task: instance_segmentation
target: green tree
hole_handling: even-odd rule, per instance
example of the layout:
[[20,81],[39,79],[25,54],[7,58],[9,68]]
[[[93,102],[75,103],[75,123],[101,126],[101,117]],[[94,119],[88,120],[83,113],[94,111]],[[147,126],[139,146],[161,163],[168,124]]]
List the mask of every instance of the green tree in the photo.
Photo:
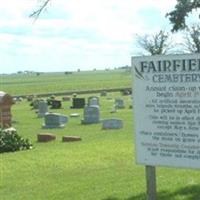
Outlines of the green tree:
[[177,0],[177,3],[174,10],[166,14],[168,15],[165,16],[169,17],[169,19],[173,27],[172,26],[172,30],[173,32],[184,29],[187,27],[186,22],[186,17],[188,17],[189,13],[190,13],[194,10],[200,8],[200,0]]
[[190,27],[186,28],[185,41],[184,46],[187,52],[192,53],[200,53],[200,25],[196,24],[197,25],[194,25]]
[[164,31],[160,30],[158,33],[152,34],[148,34],[141,36],[137,36],[137,42],[139,46],[149,54],[151,55],[155,55],[166,54],[171,49],[169,41],[169,34]]

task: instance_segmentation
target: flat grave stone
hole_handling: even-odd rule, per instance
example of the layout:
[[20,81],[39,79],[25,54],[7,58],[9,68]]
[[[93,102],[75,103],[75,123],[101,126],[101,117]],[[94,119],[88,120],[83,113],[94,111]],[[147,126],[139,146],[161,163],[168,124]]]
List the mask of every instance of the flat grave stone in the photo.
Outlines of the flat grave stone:
[[81,137],[77,136],[63,136],[62,139],[63,142],[72,142],[81,141],[82,140]]
[[103,122],[102,125],[102,129],[119,129],[123,128],[123,121],[119,119],[113,119],[115,118],[111,119],[106,119],[101,122]]
[[70,117],[75,117],[73,118],[80,117],[80,114],[78,113],[72,113],[71,112]]
[[48,133],[40,133],[42,134],[38,134],[37,137],[37,141],[40,142],[48,142],[52,141],[56,139],[56,136],[52,134]]

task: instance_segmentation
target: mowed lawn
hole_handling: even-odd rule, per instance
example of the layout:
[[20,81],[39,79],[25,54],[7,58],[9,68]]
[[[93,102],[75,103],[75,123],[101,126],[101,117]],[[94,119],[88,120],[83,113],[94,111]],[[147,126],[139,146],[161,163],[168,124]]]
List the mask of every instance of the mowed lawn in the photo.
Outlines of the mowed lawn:
[[70,91],[89,90],[101,89],[114,88],[118,88],[131,87],[131,73],[126,70],[121,70],[114,70],[104,71],[106,70],[98,71],[78,72],[74,72],[71,74],[66,75],[64,72],[56,73],[41,73],[38,77],[35,73],[33,74],[23,74],[1,75],[0,78],[0,90],[6,91],[8,93],[12,95],[24,95],[45,93],[64,92]]
[[[3,200],[144,200],[146,188],[145,181],[144,166],[136,165],[135,160],[134,136],[133,129],[134,128],[132,111],[129,107],[131,100],[130,96],[123,96],[119,93],[112,93],[107,95],[112,99],[108,100],[107,97],[101,97],[100,102],[101,118],[118,118],[124,120],[124,125],[123,129],[117,130],[101,130],[101,124],[89,125],[81,125],[80,121],[83,115],[83,109],[70,109],[71,102],[63,102],[63,109],[53,111],[69,115],[71,113],[77,112],[81,114],[81,118],[70,118],[68,123],[64,129],[41,129],[43,119],[37,117],[35,111],[30,109],[29,103],[25,100],[14,105],[12,109],[13,117],[16,122],[13,126],[17,129],[19,134],[33,142],[34,148],[30,150],[12,153],[6,153],[0,154],[0,199]],[[180,169],[157,167],[158,200],[200,200],[200,175],[199,170]],[[54,133],[57,137],[56,141],[48,143],[38,143],[36,137],[37,133],[46,133]],[[120,110],[116,113],[110,113],[116,96],[124,99],[126,103],[126,108]],[[66,143],[62,143],[61,139],[63,135],[76,135],[81,136],[82,142]]]

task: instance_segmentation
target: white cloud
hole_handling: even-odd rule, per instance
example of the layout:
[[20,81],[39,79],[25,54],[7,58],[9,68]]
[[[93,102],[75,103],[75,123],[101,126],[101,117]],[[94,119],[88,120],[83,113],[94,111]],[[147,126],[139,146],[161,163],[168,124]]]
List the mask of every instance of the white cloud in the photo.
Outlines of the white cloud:
[[[70,65],[89,66],[97,65],[96,67],[100,66],[107,61],[112,66],[129,63],[130,55],[133,50],[133,38],[136,33],[142,34],[159,29],[165,26],[167,21],[164,16],[168,11],[172,10],[177,0],[172,0],[168,1],[164,0],[140,0],[140,1],[126,0],[52,0],[48,7],[48,11],[43,13],[39,19],[35,23],[28,16],[32,11],[36,9],[38,0],[9,0],[5,1],[1,0],[0,15],[1,19],[0,24],[0,41],[2,45],[0,50],[0,56],[3,52],[2,47],[10,48],[12,52],[12,59],[6,60],[6,64],[14,68],[16,63],[20,61],[20,65],[33,63],[39,66],[47,66],[51,64],[66,65],[69,63]],[[87,55],[91,59],[83,59]],[[8,53],[5,58],[10,58]],[[155,16],[159,16],[159,19],[155,19]],[[26,54],[26,59],[23,58]],[[14,56],[18,57],[15,60]]]

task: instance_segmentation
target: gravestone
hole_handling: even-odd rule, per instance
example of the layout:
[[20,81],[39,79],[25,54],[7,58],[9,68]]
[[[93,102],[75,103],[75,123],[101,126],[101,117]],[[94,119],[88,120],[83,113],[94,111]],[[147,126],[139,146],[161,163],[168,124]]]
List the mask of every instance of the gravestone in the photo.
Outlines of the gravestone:
[[116,113],[117,111],[115,104],[110,112],[111,113]]
[[44,117],[47,112],[48,114],[48,106],[46,102],[44,101],[40,101],[38,105],[38,117]]
[[60,109],[62,106],[62,104],[60,100],[52,100],[51,103],[51,109]]
[[72,95],[74,99],[75,98],[77,97],[77,93],[73,93]]
[[85,98],[73,98],[72,104],[71,108],[80,109],[80,108],[84,108],[85,106]]
[[98,106],[86,106],[84,109],[84,119],[80,122],[83,124],[90,124],[99,123],[100,121],[100,111]]
[[115,99],[115,103],[116,109],[121,109],[125,108],[124,104],[124,100],[122,99],[117,99],[119,98]]
[[62,139],[63,142],[70,142],[81,141],[81,138],[78,136],[63,136]]
[[6,128],[11,127],[12,123],[10,122],[12,122],[11,107],[14,104],[13,99],[10,95],[5,93],[6,92],[0,91],[0,127],[2,128]]
[[71,117],[75,118],[80,117],[80,114],[78,113],[71,113],[70,116]]
[[51,106],[52,106],[52,101],[56,100],[56,99],[55,95],[52,95],[46,99],[48,105]]
[[107,92],[106,91],[102,91],[100,94],[100,96],[107,96]]
[[32,95],[30,95],[26,97],[27,101],[31,102],[32,100],[33,102],[34,96]]
[[88,98],[88,106],[99,106],[99,97],[95,96],[92,96]]
[[71,101],[71,97],[67,96],[63,96],[65,97],[62,97],[62,101]]
[[44,117],[45,123],[43,124],[43,128],[63,128],[68,121],[68,117],[67,116],[56,113],[49,113],[45,114],[45,119]]
[[19,96],[15,97],[13,99],[14,102],[19,102],[23,101],[23,98]]
[[48,133],[43,133],[45,134],[42,133],[40,134],[38,134],[37,137],[37,141],[40,142],[47,142],[52,141],[56,139],[56,136],[52,134]]
[[125,95],[130,95],[131,93],[131,89],[122,89],[121,92],[122,95],[127,96]]
[[42,99],[35,99],[30,103],[30,107],[31,105],[33,109],[38,109],[39,103],[41,100]]
[[102,128],[103,129],[119,129],[123,128],[123,121],[119,119],[105,119],[104,121],[103,119]]

